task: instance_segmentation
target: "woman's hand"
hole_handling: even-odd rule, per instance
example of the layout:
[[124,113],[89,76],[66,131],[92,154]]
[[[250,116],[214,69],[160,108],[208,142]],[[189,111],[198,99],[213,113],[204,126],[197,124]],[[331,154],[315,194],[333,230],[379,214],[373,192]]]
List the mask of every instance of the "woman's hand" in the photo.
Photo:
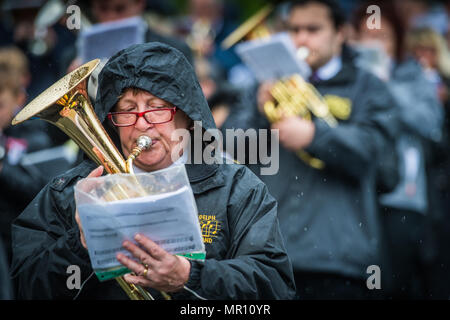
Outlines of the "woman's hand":
[[120,253],[116,256],[119,262],[135,273],[135,275],[128,274],[124,276],[125,280],[129,283],[145,287],[150,287],[160,291],[169,292],[175,292],[181,290],[189,278],[190,268],[190,263],[186,258],[170,254],[148,238],[139,234],[135,236],[136,242],[141,246],[139,247],[130,241],[124,241],[123,247],[142,263],[133,260]]
[[[79,215],[78,210],[76,210],[75,215],[75,219],[78,225],[80,232],[80,240],[83,247],[87,249],[87,246],[85,238],[82,227],[81,221]],[[92,171],[86,178],[99,177],[102,175],[103,171],[103,166],[100,166]]]

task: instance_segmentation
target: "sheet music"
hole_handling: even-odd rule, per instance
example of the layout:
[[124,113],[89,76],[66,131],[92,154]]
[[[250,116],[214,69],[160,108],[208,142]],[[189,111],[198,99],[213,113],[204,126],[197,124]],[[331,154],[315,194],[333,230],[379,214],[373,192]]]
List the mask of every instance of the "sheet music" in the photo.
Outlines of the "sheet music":
[[296,55],[296,49],[291,39],[287,33],[279,33],[268,38],[259,39],[245,42],[237,45],[236,50],[237,54],[241,57],[242,61],[249,67],[259,82],[275,80],[290,76],[294,74],[298,74],[307,79],[312,72],[306,62],[300,59]]
[[134,17],[130,18],[124,19],[118,21],[95,24],[88,28],[81,30],[79,38],[77,43],[79,55],[83,62],[84,63],[96,58],[103,59],[107,59],[119,51],[135,44],[143,43],[145,40],[145,34],[147,30],[147,26],[141,17]]
[[117,252],[129,255],[127,251],[122,249],[122,244],[125,239],[133,241],[134,235],[138,233],[144,234],[171,254],[205,251],[195,203],[192,196],[192,191],[185,186],[176,191],[162,194],[111,202],[103,204],[86,204],[78,206],[80,216],[92,265],[94,270],[121,266],[116,259]]

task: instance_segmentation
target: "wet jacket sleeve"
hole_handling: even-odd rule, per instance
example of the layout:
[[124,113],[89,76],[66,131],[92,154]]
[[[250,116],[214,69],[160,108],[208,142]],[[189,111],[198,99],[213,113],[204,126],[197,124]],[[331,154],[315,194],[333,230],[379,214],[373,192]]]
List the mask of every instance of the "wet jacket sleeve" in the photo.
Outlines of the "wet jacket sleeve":
[[68,299],[76,295],[77,290],[69,289],[67,285],[68,279],[71,274],[67,272],[69,266],[74,265],[80,267],[81,279],[86,279],[91,271],[87,251],[82,247],[79,237],[79,231],[74,218],[75,207],[72,188],[54,189],[51,184],[45,187],[14,222],[12,228],[13,258],[11,271],[18,299]]
[[[244,188],[244,183],[237,183],[229,203],[229,215],[232,219],[228,221],[230,230],[230,246],[227,257],[222,260],[206,259],[204,263],[198,262],[191,262],[191,272],[186,287],[189,292],[185,292],[184,298],[226,299],[291,299],[295,293],[295,285],[293,279],[291,264],[286,252],[278,224],[276,202],[269,194],[265,186],[261,183],[251,188]],[[247,173],[240,179],[247,181],[254,179]]]
[[381,155],[388,139],[393,139],[398,129],[398,112],[393,99],[384,83],[374,77],[369,77],[365,82],[365,86],[360,89],[361,94],[357,101],[353,101],[352,113],[354,113],[348,121],[340,121],[337,127],[329,127],[323,120],[315,119],[315,136],[310,146],[305,149],[324,162],[326,167],[357,179],[362,175],[367,173],[369,169]]
[[9,274],[9,268],[6,255],[2,241],[0,240],[0,284],[1,282],[0,291],[0,300],[10,300],[14,298],[12,290],[12,285],[10,281]]

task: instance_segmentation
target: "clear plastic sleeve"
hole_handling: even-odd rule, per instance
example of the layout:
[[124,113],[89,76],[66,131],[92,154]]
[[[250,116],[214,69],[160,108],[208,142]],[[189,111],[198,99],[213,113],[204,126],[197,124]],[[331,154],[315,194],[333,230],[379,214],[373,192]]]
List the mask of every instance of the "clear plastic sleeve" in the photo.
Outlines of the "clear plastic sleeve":
[[129,256],[129,253],[121,247],[124,240],[134,241],[134,235],[140,233],[146,236],[170,253],[179,254],[192,259],[204,259],[205,251],[200,228],[195,200],[189,182],[184,165],[177,165],[158,171],[133,175],[129,174],[117,174],[94,178],[86,178],[79,181],[75,187],[75,199],[87,245],[92,266],[100,280],[107,280],[124,274],[130,271],[119,263],[115,257],[118,251]]

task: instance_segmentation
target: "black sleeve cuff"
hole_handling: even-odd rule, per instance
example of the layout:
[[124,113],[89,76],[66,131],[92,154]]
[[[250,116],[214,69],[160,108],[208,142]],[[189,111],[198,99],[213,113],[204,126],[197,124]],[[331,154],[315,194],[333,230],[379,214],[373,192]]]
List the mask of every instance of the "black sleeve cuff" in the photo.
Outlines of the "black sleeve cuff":
[[315,128],[315,132],[313,140],[309,146],[305,148],[305,151],[312,154],[317,155],[324,153],[322,151],[324,147],[328,146],[323,142],[323,138],[327,131],[331,129],[326,123],[326,122],[320,119],[316,119],[314,122]]
[[179,292],[172,294],[172,298],[181,300],[186,299],[186,300],[199,299],[193,292],[201,296],[201,271],[203,267],[203,262],[195,260],[189,260],[191,267],[188,281],[185,284],[184,288]]

